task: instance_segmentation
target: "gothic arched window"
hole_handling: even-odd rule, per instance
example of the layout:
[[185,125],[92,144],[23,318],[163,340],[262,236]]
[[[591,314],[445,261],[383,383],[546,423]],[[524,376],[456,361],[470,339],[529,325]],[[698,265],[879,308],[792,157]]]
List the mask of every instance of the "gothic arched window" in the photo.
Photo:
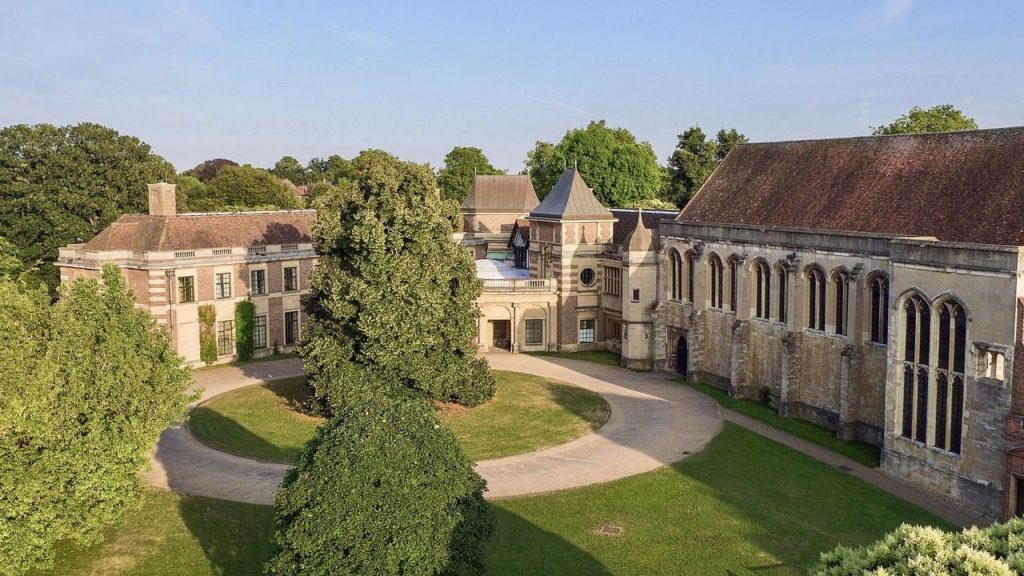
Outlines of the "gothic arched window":
[[771,273],[767,263],[763,261],[757,261],[754,267],[756,290],[756,296],[755,315],[757,318],[768,319],[771,317]]
[[695,275],[696,263],[696,258],[692,252],[688,252],[686,255],[686,290],[685,297],[691,302],[695,301],[694,294]]
[[869,283],[871,292],[870,305],[870,341],[879,344],[887,344],[888,338],[888,312],[889,286],[888,279],[883,275],[879,274],[872,277]]
[[678,251],[674,249],[671,252],[671,277],[672,281],[671,288],[671,298],[674,300],[680,300],[682,297],[682,259]]
[[934,441],[934,447],[960,454],[964,404],[964,379],[966,356],[966,315],[962,307],[955,301],[949,300],[938,307],[938,364],[936,370],[936,395]]
[[721,259],[716,255],[711,255],[708,260],[709,265],[708,268],[710,280],[709,284],[711,299],[711,307],[719,309],[723,308],[723,295],[724,291],[723,284],[723,267]]
[[904,319],[904,363],[902,425],[902,435],[922,443],[926,441],[928,409],[928,395],[931,310],[926,301],[917,294],[907,299],[903,307]]
[[810,267],[807,272],[807,296],[809,314],[808,315],[808,328],[816,330],[824,331],[825,327],[825,318],[826,306],[825,302],[826,290],[825,276],[822,270],[816,267]]
[[834,275],[833,281],[835,300],[835,333],[838,335],[848,335],[849,303],[848,277],[845,272],[839,272]]
[[784,323],[787,322],[787,282],[788,271],[786,267],[782,265],[778,265],[776,271],[778,282],[777,297],[778,301],[777,308],[777,320]]
[[732,313],[737,311],[738,285],[739,263],[738,259],[734,257],[730,257],[728,261],[729,275],[729,309]]

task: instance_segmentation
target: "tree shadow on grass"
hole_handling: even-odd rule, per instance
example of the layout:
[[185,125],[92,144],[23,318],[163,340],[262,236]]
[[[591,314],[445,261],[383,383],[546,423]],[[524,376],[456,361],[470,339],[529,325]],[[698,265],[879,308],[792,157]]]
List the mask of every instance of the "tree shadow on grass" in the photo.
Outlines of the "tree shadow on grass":
[[496,531],[489,544],[486,562],[488,574],[495,576],[537,574],[535,575],[557,574],[561,576],[598,576],[611,574],[604,565],[588,553],[558,535],[543,529],[514,513],[492,505],[497,521]]
[[226,576],[245,576],[261,574],[263,564],[274,554],[275,546],[272,541],[273,529],[273,507],[190,496],[184,496],[180,505],[180,514],[188,529],[200,544],[210,564],[211,573]]
[[610,413],[610,408],[607,402],[600,395],[570,384],[554,383],[549,386],[552,400],[561,407],[576,416],[588,422],[589,426],[592,431],[601,427],[608,420]]
[[248,458],[267,462],[290,463],[296,454],[268,442],[231,418],[225,416],[219,412],[200,405],[193,410],[189,418],[189,430],[200,442],[214,449]]

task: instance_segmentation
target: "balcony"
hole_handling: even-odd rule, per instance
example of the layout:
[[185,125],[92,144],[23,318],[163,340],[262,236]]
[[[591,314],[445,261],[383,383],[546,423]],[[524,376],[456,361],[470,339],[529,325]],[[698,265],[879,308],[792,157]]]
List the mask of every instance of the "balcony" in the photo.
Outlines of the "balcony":
[[554,293],[556,290],[556,281],[553,279],[482,279],[483,293]]

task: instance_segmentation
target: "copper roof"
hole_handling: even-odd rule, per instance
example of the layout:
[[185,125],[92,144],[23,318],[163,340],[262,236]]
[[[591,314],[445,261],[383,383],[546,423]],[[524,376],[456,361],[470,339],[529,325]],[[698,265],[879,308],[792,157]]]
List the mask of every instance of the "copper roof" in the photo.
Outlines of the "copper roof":
[[577,170],[573,168],[564,171],[550,193],[545,198],[530,214],[531,217],[565,220],[601,220],[614,218],[611,212],[600,203]]
[[527,213],[540,204],[529,175],[475,175],[469,191],[461,207],[462,212],[519,213]]
[[1024,127],[972,131],[752,144],[735,147],[678,217],[678,221],[889,234],[896,236],[933,236],[943,241],[1024,246]]
[[316,213],[312,210],[184,214],[168,217],[135,214],[123,215],[84,245],[83,249],[93,251],[126,250],[139,251],[164,251],[277,244],[308,243],[312,241],[311,232]]

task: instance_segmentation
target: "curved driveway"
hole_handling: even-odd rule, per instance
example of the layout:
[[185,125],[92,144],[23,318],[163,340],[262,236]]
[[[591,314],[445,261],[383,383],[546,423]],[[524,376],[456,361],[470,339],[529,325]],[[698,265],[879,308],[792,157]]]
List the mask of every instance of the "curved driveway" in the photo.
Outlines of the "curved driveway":
[[[718,405],[707,396],[669,381],[669,376],[653,372],[643,373],[581,361],[495,352],[486,356],[493,369],[523,372],[565,381],[600,394],[610,404],[610,419],[595,432],[561,445],[519,455],[479,462],[476,469],[488,483],[488,499],[534,494],[606,482],[645,472],[682,459],[704,447],[722,428]],[[273,504],[273,494],[288,466],[245,459],[218,451],[199,443],[182,425],[164,431],[152,458],[152,469],[143,475],[154,486],[184,493],[259,504]],[[301,360],[289,359],[196,371],[197,386],[204,389],[201,401],[236,388],[302,374]]]

